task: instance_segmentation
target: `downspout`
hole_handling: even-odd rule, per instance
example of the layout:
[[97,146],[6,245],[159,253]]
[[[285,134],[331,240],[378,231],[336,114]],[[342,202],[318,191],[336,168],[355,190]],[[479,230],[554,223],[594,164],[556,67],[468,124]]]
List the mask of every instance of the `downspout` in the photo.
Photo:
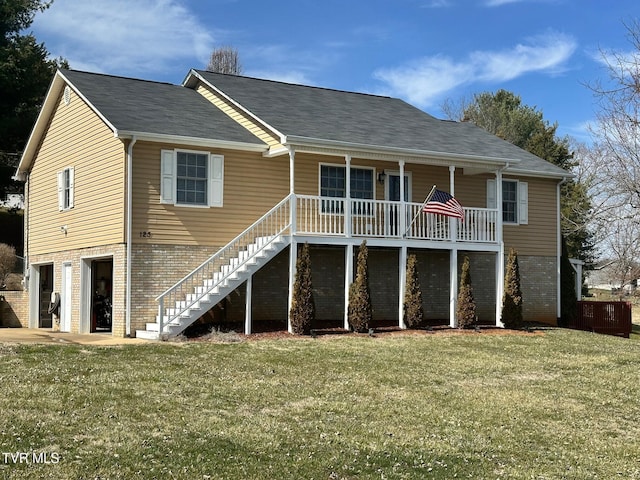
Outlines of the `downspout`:
[[134,135],[129,143],[127,150],[127,231],[126,246],[127,250],[126,255],[126,310],[125,314],[126,324],[126,336],[131,337],[131,288],[132,256],[132,162],[133,148],[138,138]]
[[[30,174],[26,174],[24,190],[24,205],[23,222],[24,226],[23,239],[23,286],[25,291],[29,292],[30,264],[29,239],[30,207],[29,195],[30,183]],[[29,320],[30,325],[31,320]]]
[[562,248],[561,218],[561,185],[567,181],[567,177],[564,177],[557,185],[557,319],[561,319],[561,270]]

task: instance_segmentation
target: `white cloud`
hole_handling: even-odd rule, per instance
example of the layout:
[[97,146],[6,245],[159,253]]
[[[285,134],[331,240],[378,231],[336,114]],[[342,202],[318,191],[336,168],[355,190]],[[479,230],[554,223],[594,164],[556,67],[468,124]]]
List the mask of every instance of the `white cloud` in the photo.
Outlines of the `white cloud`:
[[451,1],[449,0],[431,0],[424,6],[427,8],[444,8],[452,6]]
[[66,57],[72,68],[131,75],[143,72],[155,72],[169,69],[174,62],[185,59],[190,63],[206,64],[213,45],[212,35],[179,0],[79,0],[56,0],[48,10],[36,16],[33,29],[51,37],[53,41],[47,41],[47,47],[53,55]]
[[278,69],[279,70],[253,70],[245,71],[244,75],[251,77],[288,83],[304,85],[313,85],[313,81],[309,79],[307,75],[303,72],[294,70],[283,71]]
[[390,69],[382,69],[374,72],[374,77],[384,82],[388,87],[384,93],[390,95],[397,95],[406,99],[410,103],[425,106],[431,104],[434,98],[462,84],[469,82],[473,75],[473,66],[469,64],[456,63],[446,57],[436,56],[424,58],[402,67]]
[[526,0],[487,0],[484,4],[488,7],[497,7],[502,6],[507,4],[518,3],[525,1]]
[[498,52],[481,51],[472,53],[471,62],[478,67],[479,78],[486,81],[507,81],[532,71],[544,71],[554,73],[561,71],[564,63],[569,59],[576,49],[577,45],[573,38],[560,34],[550,34],[531,38],[529,44],[519,44],[510,49]]
[[512,48],[499,51],[472,51],[465,59],[456,61],[444,56],[425,57],[400,67],[381,69],[374,72],[374,77],[386,85],[386,94],[398,96],[406,99],[411,103],[424,107],[432,105],[446,93],[459,86],[477,82],[494,83],[504,82],[532,72],[541,72],[556,74],[562,70],[564,64],[574,52],[577,46],[573,38],[565,35],[553,33],[532,38],[525,44],[519,44]]
[[249,65],[257,65],[258,67],[245,69],[244,74],[248,76],[299,84],[312,85],[316,83],[311,79],[318,73],[328,70],[342,54],[340,48],[326,48],[321,51],[296,48],[289,45],[279,44],[265,44],[258,47],[250,48],[243,52],[243,58],[246,58]]

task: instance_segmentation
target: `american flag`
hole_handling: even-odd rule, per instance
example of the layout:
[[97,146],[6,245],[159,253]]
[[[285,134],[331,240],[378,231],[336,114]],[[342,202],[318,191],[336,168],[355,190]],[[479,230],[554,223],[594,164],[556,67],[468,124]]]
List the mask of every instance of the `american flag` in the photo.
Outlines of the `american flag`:
[[441,214],[447,216],[456,217],[464,221],[464,210],[458,201],[452,196],[449,193],[436,189],[431,197],[424,206],[422,211],[425,213]]

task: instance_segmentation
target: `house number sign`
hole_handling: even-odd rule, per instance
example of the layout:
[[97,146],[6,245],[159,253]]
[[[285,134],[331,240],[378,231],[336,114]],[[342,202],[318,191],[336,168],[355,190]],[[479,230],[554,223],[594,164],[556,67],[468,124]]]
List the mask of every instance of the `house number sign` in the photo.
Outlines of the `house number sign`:
[[151,238],[152,236],[152,235],[151,231],[140,231],[139,234],[140,238]]

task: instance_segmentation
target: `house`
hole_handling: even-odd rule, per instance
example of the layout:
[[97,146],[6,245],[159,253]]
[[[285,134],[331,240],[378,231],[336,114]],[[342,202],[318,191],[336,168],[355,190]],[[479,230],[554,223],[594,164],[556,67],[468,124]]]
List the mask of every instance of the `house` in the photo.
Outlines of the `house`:
[[[47,309],[52,293],[59,293],[61,330],[76,332],[106,332],[150,338],[177,334],[204,315],[243,322],[246,333],[269,323],[286,329],[298,246],[307,241],[311,248],[312,272],[318,320],[337,326],[346,325],[346,299],[358,247],[365,238],[369,248],[370,277],[375,321],[403,326],[402,304],[407,254],[417,254],[427,318],[454,326],[459,269],[465,255],[469,257],[480,322],[499,325],[506,253],[512,246],[519,251],[525,319],[554,323],[559,315],[559,184],[571,174],[468,123],[439,120],[399,99],[192,70],[179,85],[68,70],[57,71],[16,173],[26,189],[26,246],[30,328],[50,325]],[[445,216],[419,213],[431,186],[453,194],[464,207],[464,221]]]

